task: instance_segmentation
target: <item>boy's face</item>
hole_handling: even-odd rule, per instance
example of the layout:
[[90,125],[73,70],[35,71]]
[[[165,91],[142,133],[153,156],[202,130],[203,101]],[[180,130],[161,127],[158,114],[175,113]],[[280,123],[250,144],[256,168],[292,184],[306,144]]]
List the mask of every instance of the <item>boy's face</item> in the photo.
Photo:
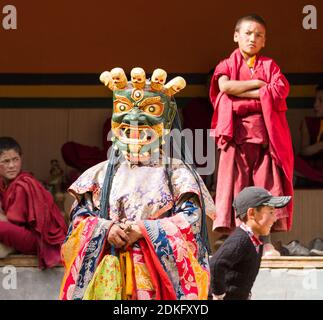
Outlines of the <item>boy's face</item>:
[[274,207],[266,206],[265,206],[258,210],[255,209],[255,213],[253,223],[254,221],[252,229],[259,235],[264,236],[271,234],[270,233],[271,228],[274,223],[275,223],[277,219]]
[[3,151],[0,155],[0,176],[4,178],[5,180],[10,181],[15,179],[20,172],[21,170],[22,162],[22,158],[15,150],[11,149],[9,150]]
[[246,21],[241,22],[239,30],[234,32],[234,42],[238,43],[241,52],[246,56],[251,57],[258,53],[265,45],[265,35],[266,31],[264,26],[256,22],[252,21]]
[[323,90],[319,90],[316,92],[316,96],[314,104],[314,111],[317,117],[323,117]]

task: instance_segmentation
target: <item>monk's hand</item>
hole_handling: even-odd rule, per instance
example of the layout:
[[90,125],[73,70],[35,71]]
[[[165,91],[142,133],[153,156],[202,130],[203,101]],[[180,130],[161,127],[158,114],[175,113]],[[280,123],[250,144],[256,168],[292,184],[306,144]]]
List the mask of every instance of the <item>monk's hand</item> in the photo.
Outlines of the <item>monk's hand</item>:
[[1,207],[1,202],[0,204],[0,221],[8,221],[7,217],[4,212],[2,208]]
[[113,224],[113,226],[111,227],[107,236],[107,239],[110,244],[115,246],[116,248],[120,248],[125,246],[130,240],[130,239],[128,235],[122,227],[118,224]]

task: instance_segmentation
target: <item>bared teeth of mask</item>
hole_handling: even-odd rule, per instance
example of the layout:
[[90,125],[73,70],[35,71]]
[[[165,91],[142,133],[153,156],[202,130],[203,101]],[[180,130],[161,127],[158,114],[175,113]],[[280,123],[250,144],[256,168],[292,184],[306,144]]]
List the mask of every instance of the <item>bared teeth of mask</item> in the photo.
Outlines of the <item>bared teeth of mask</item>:
[[146,130],[142,130],[140,135],[140,139],[143,141],[146,141],[147,139],[147,134]]
[[126,128],[125,133],[126,138],[129,138],[130,136],[130,128]]
[[126,132],[128,130],[123,128],[119,130],[120,136],[124,138],[126,138],[127,137]]
[[153,134],[150,130],[149,133],[148,133],[146,138],[149,142],[150,141],[153,139]]

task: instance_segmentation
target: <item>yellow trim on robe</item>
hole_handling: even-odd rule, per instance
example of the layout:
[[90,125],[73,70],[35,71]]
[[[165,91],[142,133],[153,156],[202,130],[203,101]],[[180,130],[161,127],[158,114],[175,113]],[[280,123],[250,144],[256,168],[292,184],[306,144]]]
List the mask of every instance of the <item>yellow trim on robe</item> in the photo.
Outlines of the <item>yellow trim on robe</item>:
[[60,296],[62,295],[62,291],[64,287],[66,279],[70,272],[70,269],[79,252],[81,240],[81,236],[83,232],[85,226],[86,220],[82,220],[79,224],[76,229],[74,229],[69,238],[66,242],[62,245],[61,250],[62,261],[64,261],[65,273],[62,282],[60,292]]
[[191,263],[192,268],[195,276],[195,279],[198,290],[198,300],[207,300],[208,296],[209,286],[209,274],[207,270],[206,270],[200,265],[190,249],[188,249],[188,257]]
[[132,298],[133,286],[132,264],[131,257],[129,251],[125,251],[127,252],[121,252],[119,256],[120,262],[121,273],[122,285],[122,300],[128,300]]

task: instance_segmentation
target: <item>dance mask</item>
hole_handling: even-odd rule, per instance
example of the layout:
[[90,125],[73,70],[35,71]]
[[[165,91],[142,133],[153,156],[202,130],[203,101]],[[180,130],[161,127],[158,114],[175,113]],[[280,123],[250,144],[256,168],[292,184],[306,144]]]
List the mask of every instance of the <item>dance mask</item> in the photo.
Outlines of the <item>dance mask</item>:
[[177,110],[176,102],[172,97],[186,86],[185,80],[181,77],[176,77],[167,83],[166,82],[167,73],[161,69],[156,69],[153,73],[150,80],[147,81],[145,71],[141,68],[132,68],[131,75],[131,80],[128,81],[124,70],[120,68],[115,68],[110,71],[103,72],[100,76],[100,81],[111,90],[113,91],[113,102],[112,127],[113,135],[112,139],[114,148],[120,150],[128,161],[133,162],[145,162],[149,161],[153,155],[159,155],[161,150],[161,146],[164,142],[164,136],[169,133]]

